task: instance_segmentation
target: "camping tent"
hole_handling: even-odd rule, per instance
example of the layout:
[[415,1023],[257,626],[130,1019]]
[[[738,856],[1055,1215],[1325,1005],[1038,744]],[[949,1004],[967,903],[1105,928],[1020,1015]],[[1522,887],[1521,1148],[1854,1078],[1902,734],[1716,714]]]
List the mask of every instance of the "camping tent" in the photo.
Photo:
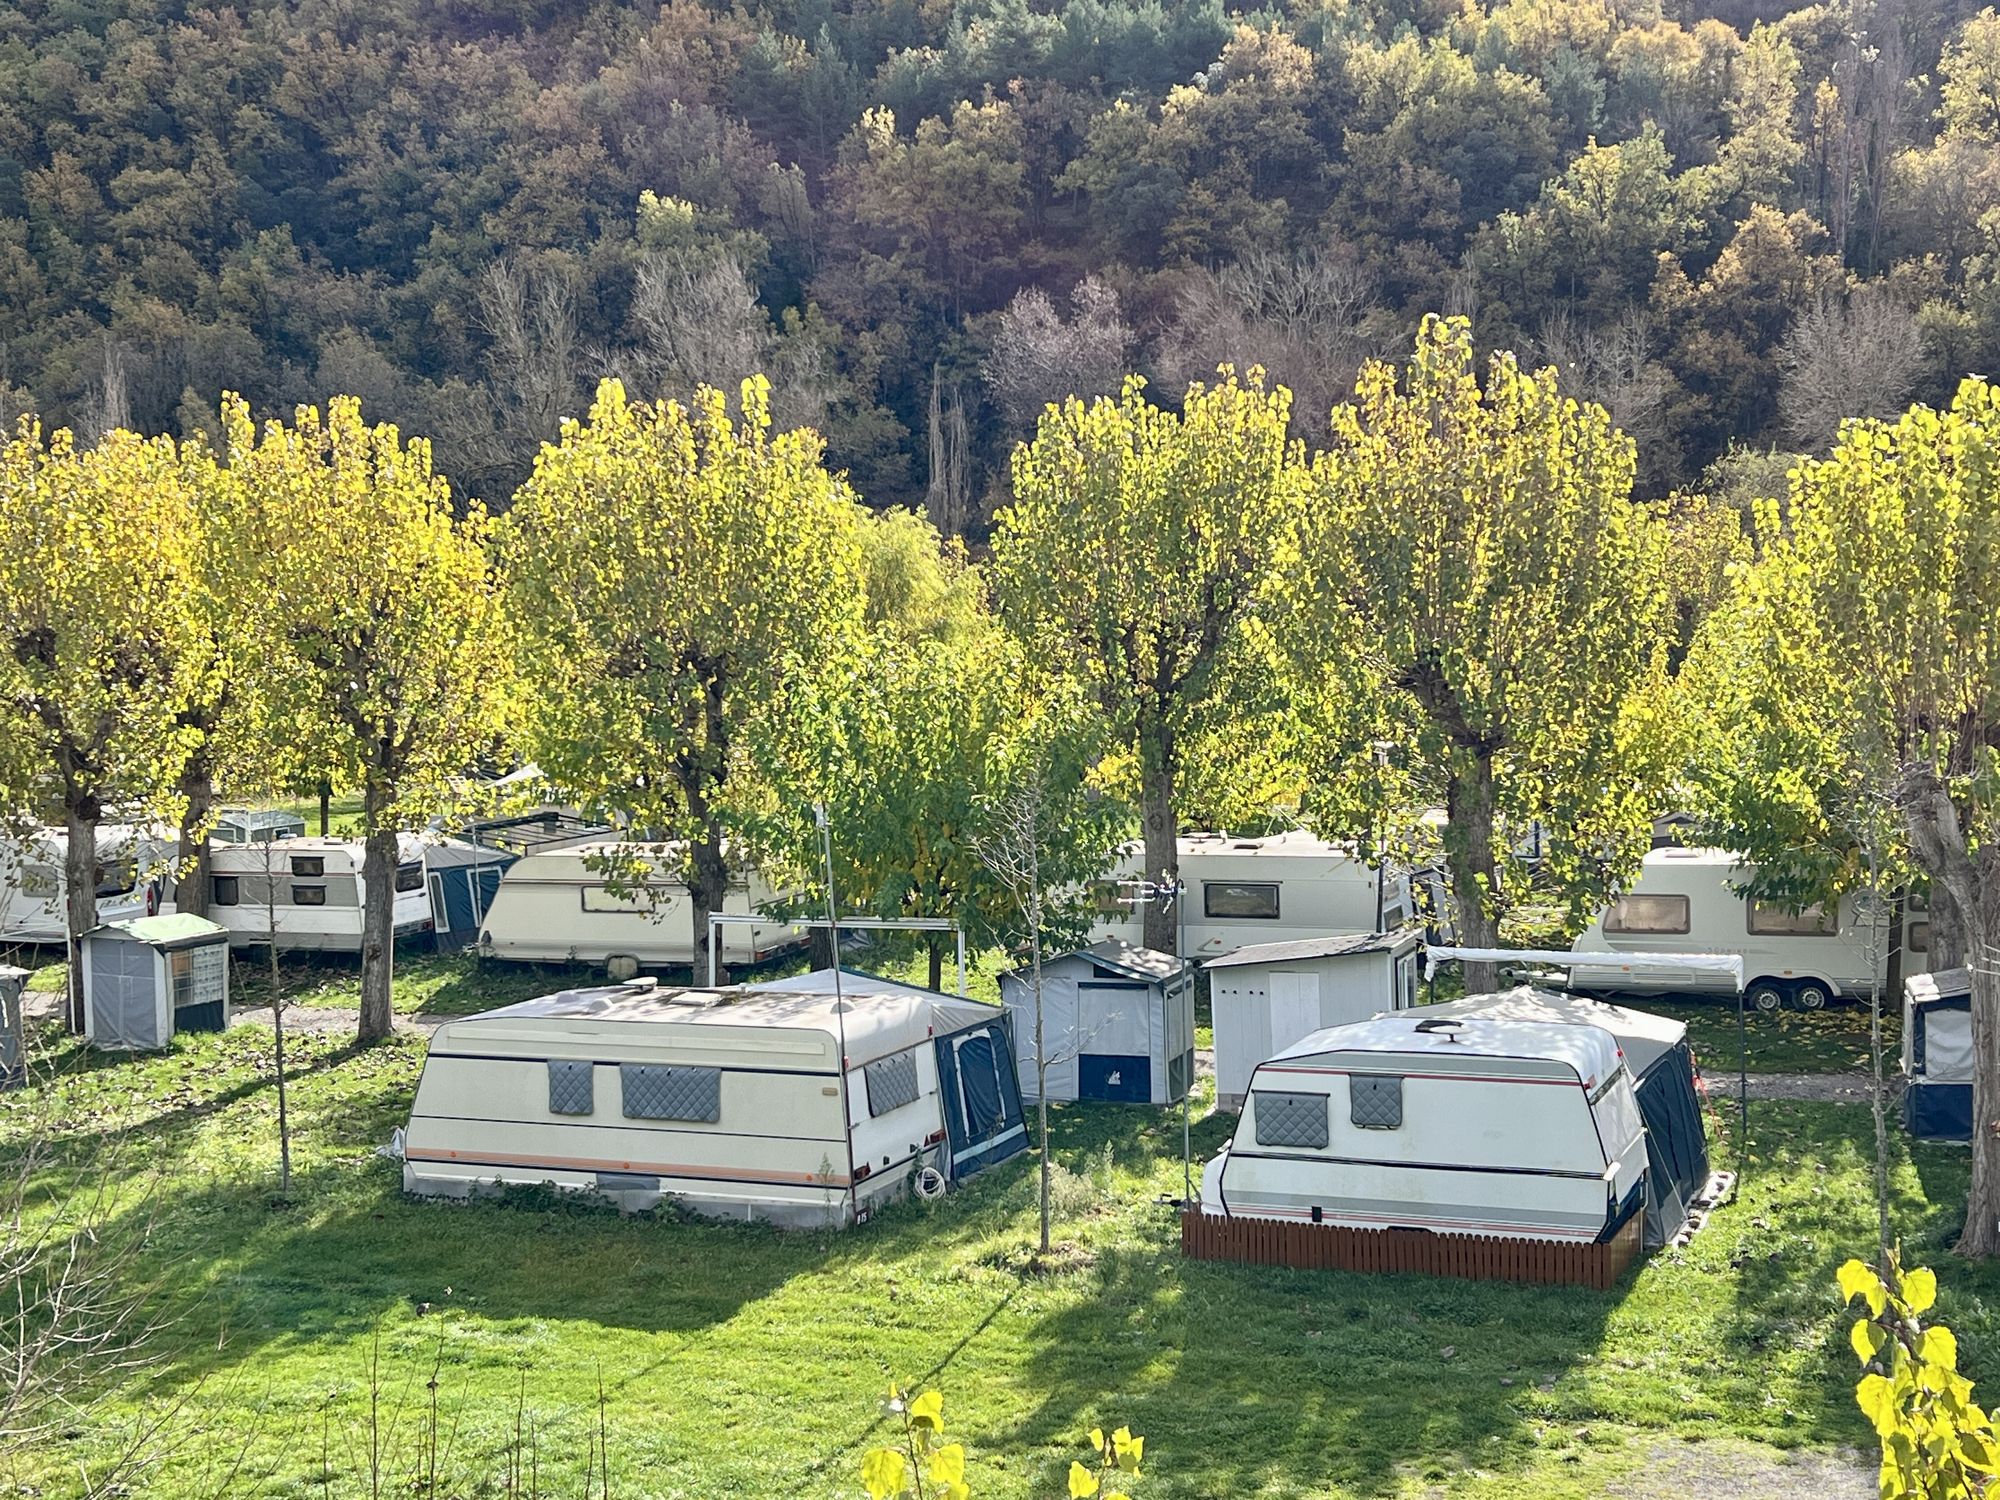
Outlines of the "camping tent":
[[542,1183],[603,1194],[634,1210],[669,1198],[703,1214],[814,1228],[856,1223],[927,1171],[955,1181],[1023,1150],[1027,1140],[1005,1018],[993,1006],[844,973],[837,999],[829,971],[786,984],[719,989],[665,988],[650,979],[563,992],[442,1024],[432,1038],[405,1139],[405,1188],[422,1195],[463,1196],[496,1183]]
[[1959,968],[1911,977],[1906,983],[1902,1068],[1907,1084],[1903,1102],[1906,1128],[1918,1138],[1970,1140],[1973,1114],[1973,1058],[1969,969]]
[[81,943],[86,1035],[98,1048],[117,1050],[155,1050],[166,1046],[176,1031],[221,1031],[227,1025],[228,928],[191,914],[166,914],[103,924],[84,935]]
[[[1042,968],[1042,1037],[1050,1101],[1087,1099],[1164,1104],[1180,1100],[1192,1085],[1195,1041],[1192,969],[1183,959],[1112,939],[1044,960]],[[1030,1102],[1036,1098],[1036,1001],[1033,974],[1024,968],[1000,976],[1001,997],[1013,1020],[1019,1075]]]
[[1710,1170],[1695,1065],[1684,1024],[1663,1016],[1567,994],[1525,986],[1404,1012],[1414,1018],[1475,1016],[1502,1020],[1597,1026],[1615,1037],[1634,1080],[1636,1096],[1646,1126],[1649,1164],[1646,1244],[1650,1248],[1666,1243],[1686,1220],[1691,1203],[1707,1183]]
[[423,862],[430,898],[434,945],[440,951],[455,951],[472,944],[476,937],[506,869],[518,858],[506,850],[455,839],[445,839],[424,845]]

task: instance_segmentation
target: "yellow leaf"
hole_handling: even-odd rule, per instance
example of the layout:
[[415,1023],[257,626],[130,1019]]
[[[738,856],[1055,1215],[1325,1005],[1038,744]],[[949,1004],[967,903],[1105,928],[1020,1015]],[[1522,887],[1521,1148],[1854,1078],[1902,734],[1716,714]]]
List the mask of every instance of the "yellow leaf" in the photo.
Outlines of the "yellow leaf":
[[1068,1493],[1072,1500],[1084,1500],[1088,1497],[1096,1495],[1099,1489],[1099,1481],[1097,1476],[1078,1462],[1072,1461],[1068,1476]]
[[1957,1349],[1955,1337],[1947,1327],[1935,1325],[1924,1331],[1919,1346],[1919,1356],[1927,1362],[1952,1371],[1956,1371]]
[[1838,1271],[1838,1281],[1845,1302],[1852,1302],[1856,1296],[1864,1297],[1872,1314],[1880,1315],[1886,1305],[1886,1295],[1881,1279],[1874,1270],[1858,1259],[1849,1259]]
[[1093,1428],[1089,1435],[1091,1446],[1100,1453],[1105,1449],[1105,1437],[1102,1428]]
[[941,1416],[942,1396],[937,1390],[930,1390],[912,1400],[909,1405],[910,1420],[917,1425],[928,1427],[932,1430],[942,1432]]
[[1921,1314],[1935,1304],[1937,1285],[1935,1272],[1928,1268],[1919,1267],[1905,1272],[1902,1278],[1902,1298],[1912,1314]]
[[1873,1359],[1880,1350],[1887,1337],[1881,1328],[1870,1321],[1864,1319],[1855,1321],[1850,1331],[1850,1342],[1858,1357],[1864,1364]]
[[1857,1404],[1880,1435],[1886,1438],[1896,1430],[1896,1413],[1892,1383],[1886,1378],[1877,1374],[1868,1374],[1858,1384],[1856,1390]]
[[963,1479],[965,1468],[965,1451],[961,1444],[953,1443],[940,1448],[932,1455],[929,1465],[928,1476],[932,1482],[949,1486],[960,1483]]
[[907,1465],[903,1453],[892,1449],[875,1449],[864,1455],[861,1472],[863,1482],[872,1500],[890,1500],[904,1492],[904,1477]]

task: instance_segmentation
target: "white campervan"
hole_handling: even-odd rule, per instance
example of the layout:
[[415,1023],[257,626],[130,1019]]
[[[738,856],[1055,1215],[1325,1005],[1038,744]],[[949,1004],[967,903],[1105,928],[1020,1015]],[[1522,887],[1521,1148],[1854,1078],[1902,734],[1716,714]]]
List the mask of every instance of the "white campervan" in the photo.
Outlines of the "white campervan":
[[[1638,880],[1601,913],[1572,946],[1578,953],[1736,954],[1742,957],[1745,1002],[1758,1010],[1775,1010],[1788,1003],[1814,1011],[1841,997],[1866,997],[1872,981],[1886,983],[1892,934],[1886,908],[1869,917],[1866,896],[1844,896],[1832,912],[1817,904],[1796,912],[1779,903],[1749,899],[1740,893],[1756,872],[1735,852],[1666,846],[1647,853]],[[1623,966],[1579,966],[1570,979],[1577,990],[1640,994],[1711,991],[1714,979],[1698,971],[1635,963]],[[1928,970],[1929,925],[1927,914],[1920,908],[1906,911],[1900,945],[1903,978]]]
[[1241,1120],[1225,1149],[1203,1170],[1203,1213],[1382,1229],[1591,1242],[1607,1239],[1644,1207],[1648,1154],[1642,1117],[1620,1047],[1610,1033],[1595,1026],[1469,1017],[1427,1017],[1421,1009],[1317,1032],[1259,1065],[1252,1076]]
[[[632,847],[598,839],[527,851],[502,876],[476,942],[481,955],[512,961],[600,963],[630,973],[662,966],[697,966],[690,894],[679,882],[662,875],[640,890],[615,889],[606,872],[608,860],[630,856]],[[774,918],[769,924],[723,924],[717,949],[724,964],[753,963],[803,944],[800,930]],[[788,897],[754,869],[735,875],[725,900],[725,915],[752,915],[768,910]]]
[[[359,952],[362,948],[365,845],[361,840],[311,836],[216,846],[210,848],[209,916],[229,930],[232,946],[264,946],[275,933],[280,950]],[[424,841],[417,835],[401,835],[398,842],[393,921],[396,935],[429,929],[433,918],[423,863]]]
[[[1185,908],[1177,914],[1182,956],[1204,960],[1230,953],[1245,945],[1317,938],[1337,934],[1392,931],[1416,920],[1410,876],[1395,866],[1369,867],[1351,845],[1328,842],[1299,829],[1268,837],[1248,838],[1219,833],[1186,834],[1177,841],[1179,874],[1186,888]],[[1143,918],[1119,902],[1120,884],[1146,878],[1143,846],[1126,845],[1110,877],[1097,887],[1102,915],[1092,931],[1093,941],[1116,940],[1135,946],[1143,943]]]
[[[42,827],[19,839],[0,841],[0,945],[59,945],[67,942],[66,877],[68,837],[64,830]],[[138,825],[102,824],[97,829],[96,892],[100,924],[143,917],[157,910],[168,889],[178,846],[174,836]]]

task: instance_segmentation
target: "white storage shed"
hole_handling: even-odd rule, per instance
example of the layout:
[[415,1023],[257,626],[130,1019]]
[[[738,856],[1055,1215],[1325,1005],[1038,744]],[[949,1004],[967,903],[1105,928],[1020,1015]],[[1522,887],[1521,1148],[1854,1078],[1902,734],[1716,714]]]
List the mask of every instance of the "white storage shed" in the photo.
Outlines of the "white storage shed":
[[1315,1032],[1416,1004],[1420,930],[1409,928],[1398,932],[1340,935],[1244,947],[1205,964],[1209,982],[1219,1109],[1239,1109],[1257,1064]]
[[221,1031],[227,1026],[228,929],[201,917],[178,913],[106,923],[85,934],[80,945],[85,1005],[85,1035],[93,1045],[106,1050],[156,1050],[165,1047],[177,1031]]
[[778,985],[709,990],[660,987],[652,978],[559,993],[446,1023],[434,1032],[405,1138],[404,1188],[417,1194],[462,1197],[501,1183],[545,1184],[610,1196],[629,1210],[671,1199],[703,1214],[805,1228],[836,1227],[864,1219],[927,1170],[953,1182],[1026,1149],[1027,1139],[1005,1016],[990,1005],[846,973],[836,1001],[830,970]]
[[[1042,962],[1043,1041],[1049,1101],[1088,1100],[1164,1104],[1180,1101],[1191,1087],[1194,1074],[1194,978],[1191,964],[1174,956],[1108,939]],[[1032,972],[1022,968],[1000,976],[1001,997],[1012,1018],[1019,1073],[1025,1096],[1036,1101],[1035,992]]]
[[1608,1240],[1645,1207],[1646,1131],[1616,1039],[1596,1026],[1465,1018],[1418,1019],[1407,1013],[1318,1032],[1258,1067],[1233,1138],[1204,1169],[1201,1201],[1204,1214],[1439,1233],[1589,1242]]

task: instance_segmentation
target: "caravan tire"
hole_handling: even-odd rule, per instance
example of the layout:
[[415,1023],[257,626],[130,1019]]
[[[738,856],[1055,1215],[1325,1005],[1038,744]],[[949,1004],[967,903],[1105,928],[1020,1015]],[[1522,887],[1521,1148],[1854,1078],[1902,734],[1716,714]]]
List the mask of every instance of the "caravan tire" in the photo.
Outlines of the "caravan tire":
[[1827,1008],[1833,997],[1829,986],[1819,980],[1806,980],[1798,983],[1793,990],[1793,1002],[1800,1011],[1818,1011]]
[[1769,1013],[1779,1011],[1785,1005],[1787,997],[1784,987],[1772,980],[1759,980],[1750,985],[1744,996],[1744,1002],[1747,1008],[1760,1012]]

